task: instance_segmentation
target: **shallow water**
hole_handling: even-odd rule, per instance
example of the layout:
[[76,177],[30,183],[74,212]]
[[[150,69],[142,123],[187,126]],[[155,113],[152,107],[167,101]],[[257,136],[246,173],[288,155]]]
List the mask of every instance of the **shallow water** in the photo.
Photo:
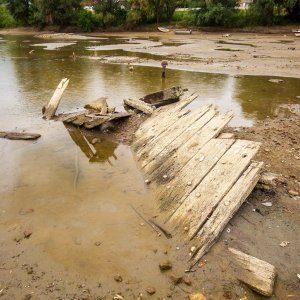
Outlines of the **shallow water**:
[[[165,248],[171,246],[165,241],[159,243],[146,227],[140,225],[141,221],[133,211],[130,205],[137,207],[148,217],[155,215],[155,205],[152,195],[144,184],[144,179],[137,167],[129,147],[109,140],[104,140],[94,146],[91,142],[92,137],[86,136],[79,130],[70,130],[61,123],[51,121],[46,123],[41,117],[41,107],[48,101],[57,85],[63,77],[68,77],[70,82],[59,108],[59,112],[67,112],[81,107],[87,102],[102,96],[108,96],[109,105],[122,109],[122,99],[130,97],[141,97],[146,94],[176,85],[180,85],[199,95],[198,99],[191,105],[192,108],[204,104],[217,104],[221,111],[233,110],[236,115],[230,125],[241,126],[249,126],[257,120],[278,115],[280,104],[300,102],[295,97],[300,94],[300,79],[284,78],[282,83],[276,84],[268,82],[269,77],[245,76],[236,77],[227,75],[201,73],[167,69],[167,79],[162,81],[160,75],[161,69],[156,67],[134,66],[134,72],[130,72],[126,64],[104,64],[97,60],[87,58],[103,55],[126,56],[130,55],[148,59],[161,58],[143,53],[118,50],[110,50],[121,46],[108,46],[127,42],[118,38],[90,41],[78,41],[74,44],[53,48],[36,47],[36,43],[45,45],[45,41],[34,38],[4,36],[0,46],[0,130],[24,130],[41,133],[42,137],[34,142],[0,140],[0,192],[1,228],[8,228],[17,224],[31,228],[34,232],[30,242],[57,263],[85,274],[99,274],[105,270],[126,272],[130,268],[147,269],[147,264],[151,263],[154,248]],[[26,209],[35,209],[30,216],[20,216],[19,211]],[[142,266],[128,266],[127,261],[143,261]],[[105,49],[90,51],[87,47],[96,47],[105,45]],[[57,46],[58,42],[50,41],[48,47]],[[153,41],[150,45],[158,45],[160,41]],[[130,44],[140,41],[129,39]],[[76,52],[76,59],[71,55]],[[28,54],[34,48],[34,53]],[[145,260],[145,250],[148,254]],[[94,246],[98,242],[100,246]]]

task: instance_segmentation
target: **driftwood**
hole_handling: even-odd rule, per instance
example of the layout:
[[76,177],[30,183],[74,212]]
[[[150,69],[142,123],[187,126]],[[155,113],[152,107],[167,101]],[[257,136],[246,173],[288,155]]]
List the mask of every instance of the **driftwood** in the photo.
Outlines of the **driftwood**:
[[95,101],[89,103],[84,106],[84,108],[89,109],[95,110],[98,111],[103,114],[107,114],[108,112],[108,105],[106,99],[107,101],[107,97],[101,97]]
[[183,89],[179,86],[175,86],[177,87],[171,87],[171,88],[160,91],[147,95],[145,97],[138,99],[149,104],[156,107],[156,108],[162,106],[170,104],[179,101],[179,97],[183,94]]
[[99,113],[98,111],[92,110],[85,110],[83,111],[74,113],[66,114],[62,114],[57,116],[56,120],[62,121],[62,122],[79,126],[83,126],[88,129],[91,129],[99,126],[107,122],[131,116],[131,113],[123,112],[119,113],[105,114]]
[[276,275],[275,268],[274,266],[264,261],[254,257],[246,254],[233,248],[229,248],[229,251],[233,254],[234,258],[234,263],[237,268],[237,275],[238,279],[251,287],[252,289],[261,294],[268,297],[272,296]]
[[52,97],[47,105],[47,106],[44,107],[43,117],[47,119],[48,120],[52,118],[55,114],[61,99],[64,91],[68,85],[69,81],[67,78],[63,78],[57,87]]
[[146,114],[151,115],[153,113],[154,109],[152,106],[140,100],[136,99],[124,99],[124,104],[128,105],[129,106],[137,109],[145,113]]
[[42,135],[35,133],[17,132],[5,132],[1,131],[0,134],[0,138],[6,138],[12,140],[33,140],[37,139]]

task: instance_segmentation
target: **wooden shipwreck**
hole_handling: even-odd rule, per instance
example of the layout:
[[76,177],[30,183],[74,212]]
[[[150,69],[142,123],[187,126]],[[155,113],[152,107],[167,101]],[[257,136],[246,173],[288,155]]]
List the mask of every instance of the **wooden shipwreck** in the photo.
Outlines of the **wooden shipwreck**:
[[214,105],[206,105],[191,111],[184,108],[198,96],[190,96],[173,105],[156,110],[141,126],[136,133],[136,137],[133,147],[138,160],[148,182],[156,183],[156,197],[164,216],[164,221],[171,231],[183,234],[186,238],[186,243],[197,247],[190,260],[190,268],[210,249],[229,221],[248,196],[258,181],[263,164],[252,160],[260,147],[260,143],[244,140],[218,137],[233,116],[233,112],[220,113]]

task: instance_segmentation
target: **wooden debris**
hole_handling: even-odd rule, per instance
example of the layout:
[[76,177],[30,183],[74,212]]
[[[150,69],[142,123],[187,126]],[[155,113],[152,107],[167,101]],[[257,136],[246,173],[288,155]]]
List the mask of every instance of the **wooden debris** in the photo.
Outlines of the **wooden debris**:
[[235,140],[232,135],[222,135],[216,139],[233,116],[233,112],[218,113],[214,106],[204,106],[191,111],[182,109],[195,98],[190,96],[180,103],[162,110],[157,110],[147,120],[136,133],[136,139],[133,146],[141,166],[148,180],[157,184],[156,198],[162,211],[167,214],[167,218],[160,220],[173,228],[172,233],[179,232],[187,236],[187,241],[192,240],[194,250],[190,262],[192,266],[208,251],[229,221],[248,196],[258,181],[263,163],[251,162],[260,147],[260,143],[242,140]]
[[147,114],[151,115],[153,113],[154,109],[152,106],[140,100],[136,99],[124,99],[124,103],[129,106],[137,109]]
[[183,94],[183,89],[179,86],[175,86],[164,90],[149,94],[144,97],[139,99],[140,100],[149,104],[156,107],[156,108],[162,106],[170,104],[179,101],[179,97]]
[[63,78],[57,87],[52,97],[49,102],[45,108],[45,110],[43,116],[45,118],[48,120],[52,118],[55,114],[58,106],[62,97],[63,93],[67,87],[69,82],[70,81],[66,78]]
[[107,101],[107,97],[101,97],[95,101],[89,103],[84,106],[84,108],[89,109],[95,110],[101,113],[102,114],[107,114],[108,112],[108,105],[106,99]]
[[234,138],[234,134],[232,133],[222,133],[217,137],[220,139],[233,139]]
[[238,268],[237,273],[238,279],[244,283],[250,286],[252,289],[261,294],[268,297],[272,296],[276,276],[275,267],[272,265],[264,261],[254,257],[246,254],[233,248],[229,248],[229,251],[233,254],[234,258],[234,262],[237,268]]
[[280,178],[280,175],[274,173],[268,172],[263,172],[259,180],[259,183],[266,185],[275,187],[278,179]]
[[0,138],[4,138],[12,140],[33,140],[37,139],[42,135],[35,133],[17,132],[12,132],[0,131]]

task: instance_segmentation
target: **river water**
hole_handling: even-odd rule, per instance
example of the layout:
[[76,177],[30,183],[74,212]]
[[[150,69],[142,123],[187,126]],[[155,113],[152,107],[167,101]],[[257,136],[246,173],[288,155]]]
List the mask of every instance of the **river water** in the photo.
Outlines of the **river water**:
[[[113,38],[76,42],[68,44],[56,44],[46,41],[26,36],[2,36],[0,42],[0,129],[9,131],[20,130],[41,133],[42,137],[35,142],[0,140],[0,224],[1,232],[13,232],[8,236],[13,240],[15,231],[29,229],[34,233],[27,243],[37,257],[41,256],[52,265],[88,276],[121,273],[126,277],[133,273],[136,277],[145,276],[149,282],[159,286],[162,277],[154,276],[158,265],[153,265],[153,257],[163,256],[163,250],[175,250],[175,244],[158,238],[133,211],[132,206],[138,209],[148,218],[156,214],[156,207],[151,193],[144,184],[144,179],[135,162],[130,147],[110,140],[105,140],[96,148],[87,140],[88,151],[84,151],[75,143],[63,123],[42,120],[41,108],[50,98],[57,85],[63,77],[69,78],[70,82],[59,108],[59,112],[66,112],[78,109],[88,102],[102,96],[108,96],[109,105],[121,110],[123,99],[130,97],[136,98],[163,88],[179,85],[200,95],[191,107],[209,103],[217,104],[221,111],[233,110],[236,115],[230,125],[239,126],[251,126],[255,121],[280,114],[279,105],[289,103],[295,103],[300,92],[299,79],[285,78],[283,83],[270,83],[267,77],[245,76],[237,77],[219,74],[210,74],[167,69],[167,80],[161,81],[160,68],[136,65],[132,73],[126,64],[107,64],[98,59],[104,55],[127,56],[155,59],[155,57],[142,53],[133,53],[117,50],[106,50],[94,46],[125,44],[124,40]],[[2,236],[1,241],[2,248],[7,243]]]

